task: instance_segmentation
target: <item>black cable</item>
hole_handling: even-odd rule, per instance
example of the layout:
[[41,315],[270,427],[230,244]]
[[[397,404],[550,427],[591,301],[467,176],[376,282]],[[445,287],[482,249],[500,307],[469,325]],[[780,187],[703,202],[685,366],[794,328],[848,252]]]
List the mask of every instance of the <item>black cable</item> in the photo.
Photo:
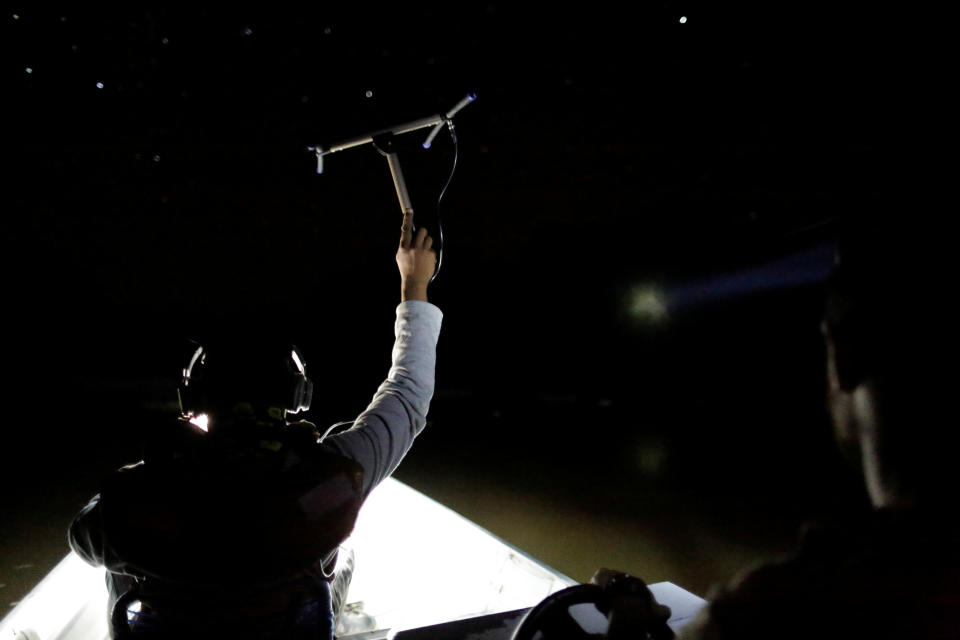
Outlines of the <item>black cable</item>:
[[434,281],[438,275],[442,266],[444,249],[444,237],[442,225],[441,210],[441,204],[444,196],[451,182],[457,167],[458,157],[458,140],[456,134],[454,125],[452,120],[447,120],[448,127],[454,147],[454,158],[450,174],[438,198],[437,209],[437,223],[439,238],[438,261],[436,270],[431,278],[430,283]]

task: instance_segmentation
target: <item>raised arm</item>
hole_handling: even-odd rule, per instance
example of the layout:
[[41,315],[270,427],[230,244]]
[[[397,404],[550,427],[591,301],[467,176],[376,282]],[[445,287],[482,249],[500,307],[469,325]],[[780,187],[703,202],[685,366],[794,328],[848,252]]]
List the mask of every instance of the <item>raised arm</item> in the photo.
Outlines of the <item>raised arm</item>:
[[396,258],[401,277],[401,302],[396,311],[395,341],[392,353],[392,366],[369,406],[357,419],[351,429],[326,439],[322,445],[357,462],[364,468],[363,491],[365,495],[395,470],[426,423],[426,416],[434,389],[436,346],[442,320],[442,311],[427,301],[427,289],[437,262],[430,236],[421,228],[415,236],[411,231],[412,213],[404,217],[400,246]]

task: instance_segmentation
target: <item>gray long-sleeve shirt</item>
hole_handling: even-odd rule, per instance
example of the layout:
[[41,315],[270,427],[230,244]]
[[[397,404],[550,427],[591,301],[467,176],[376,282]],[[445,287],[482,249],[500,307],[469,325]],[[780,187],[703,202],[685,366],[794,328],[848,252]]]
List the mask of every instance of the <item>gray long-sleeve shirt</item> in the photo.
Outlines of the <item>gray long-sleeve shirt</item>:
[[363,492],[366,496],[373,488],[394,471],[409,449],[414,439],[424,428],[429,404],[433,394],[436,348],[443,314],[435,305],[420,301],[406,301],[397,306],[392,365],[387,378],[380,386],[371,403],[357,419],[351,429],[325,439],[323,444],[333,452],[357,461],[364,469]]

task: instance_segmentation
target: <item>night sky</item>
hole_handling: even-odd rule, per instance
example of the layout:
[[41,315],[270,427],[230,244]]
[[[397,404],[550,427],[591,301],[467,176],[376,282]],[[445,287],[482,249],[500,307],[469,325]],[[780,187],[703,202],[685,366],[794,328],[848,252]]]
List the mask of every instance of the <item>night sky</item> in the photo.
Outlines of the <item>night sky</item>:
[[[305,5],[295,10],[109,9],[39,10],[23,4],[0,15],[4,113],[3,259],[7,474],[18,482],[42,466],[46,485],[66,486],[75,469],[93,476],[136,454],[137,427],[169,412],[187,338],[260,331],[297,341],[320,388],[311,417],[322,426],[357,415],[387,370],[399,285],[394,258],[401,216],[386,163],[370,146],[330,155],[320,176],[309,148],[447,110],[470,91],[479,98],[457,116],[458,166],[440,211],[445,239],[444,265],[430,296],[445,312],[432,423],[408,461],[410,478],[428,478],[434,465],[508,488],[520,480],[570,495],[619,495],[638,482],[708,502],[715,497],[794,515],[835,498],[838,505],[858,503],[858,490],[831,484],[843,475],[831,449],[823,402],[823,352],[818,331],[822,277],[837,223],[852,212],[890,216],[917,189],[918,163],[930,155],[938,41],[921,15],[812,4],[663,2],[631,9],[595,2],[575,10],[516,8],[503,2],[449,10]],[[425,151],[423,130],[396,140],[419,222],[436,234],[438,197],[451,169],[455,150],[446,131]],[[609,509],[632,508],[610,496]]]

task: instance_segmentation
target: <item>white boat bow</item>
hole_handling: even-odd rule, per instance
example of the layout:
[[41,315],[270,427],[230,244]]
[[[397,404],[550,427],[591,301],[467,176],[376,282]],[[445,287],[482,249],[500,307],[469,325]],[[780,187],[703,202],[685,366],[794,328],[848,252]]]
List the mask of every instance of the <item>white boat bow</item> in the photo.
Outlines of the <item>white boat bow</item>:
[[[341,629],[340,638],[390,638],[402,631],[530,608],[552,593],[578,583],[512,546],[462,516],[397,480],[387,479],[367,498],[348,543],[355,553],[355,568],[347,599],[349,612],[344,621],[353,623],[350,629]],[[102,640],[108,637],[104,569],[91,567],[71,552],[0,622],[0,640]],[[704,600],[670,583],[650,585],[655,597],[674,611],[670,623],[676,631],[703,606]]]

